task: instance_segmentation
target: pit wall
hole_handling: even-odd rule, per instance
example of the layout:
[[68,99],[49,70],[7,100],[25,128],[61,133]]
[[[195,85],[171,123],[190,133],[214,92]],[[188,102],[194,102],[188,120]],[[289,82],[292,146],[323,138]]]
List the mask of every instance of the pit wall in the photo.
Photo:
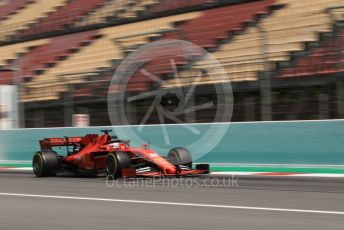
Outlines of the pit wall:
[[[230,170],[239,171],[249,170],[254,171],[275,171],[289,171],[280,169],[287,168],[302,171],[308,168],[314,168],[328,172],[344,172],[344,120],[325,120],[321,121],[299,121],[277,122],[259,122],[231,123],[218,145],[206,154],[197,159],[197,163],[210,163],[213,169],[220,171]],[[29,165],[33,155],[39,148],[38,140],[47,137],[82,136],[88,133],[100,133],[100,129],[113,129],[116,133],[125,132],[129,129],[138,127],[131,126],[105,127],[26,129],[0,130],[0,165],[5,166],[11,165],[16,166]],[[197,136],[193,137],[189,130],[180,125],[166,125],[169,137],[174,146],[187,146],[190,141],[194,141]],[[146,125],[140,134],[153,146],[158,146],[167,149],[171,147],[164,142],[161,125]],[[220,126],[224,124],[189,124],[193,127],[201,131],[201,134],[208,131],[211,125]],[[209,132],[206,134],[212,136],[218,134]]]

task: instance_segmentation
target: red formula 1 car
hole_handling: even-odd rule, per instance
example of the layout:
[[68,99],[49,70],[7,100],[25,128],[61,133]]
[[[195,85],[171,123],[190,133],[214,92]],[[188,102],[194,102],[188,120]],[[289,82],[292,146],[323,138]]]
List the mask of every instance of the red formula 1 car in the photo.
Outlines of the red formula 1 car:
[[[130,146],[129,141],[120,139],[109,135],[110,130],[102,130],[103,135],[93,134],[88,134],[82,137],[46,138],[40,141],[41,151],[36,152],[33,158],[33,171],[37,177],[55,176],[59,172],[68,171],[85,176],[94,176],[103,171],[114,178],[144,176],[148,177],[155,176],[183,176],[190,175],[205,174],[209,172],[209,165],[205,164],[196,165],[196,169],[192,169],[192,159],[188,150],[181,147],[171,149],[166,157],[162,156],[151,149],[149,149],[149,145],[145,144],[138,148]],[[52,149],[55,147],[62,147],[65,146],[67,151],[67,155],[59,155]]]

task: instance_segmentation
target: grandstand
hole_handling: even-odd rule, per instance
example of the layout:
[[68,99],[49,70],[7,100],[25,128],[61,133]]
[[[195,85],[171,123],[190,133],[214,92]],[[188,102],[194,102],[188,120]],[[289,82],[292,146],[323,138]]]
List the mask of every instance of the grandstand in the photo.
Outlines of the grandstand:
[[[224,67],[230,79],[218,79],[217,76],[205,78],[204,83],[210,82],[212,78],[223,81],[257,81],[259,77],[259,72],[266,70],[266,66],[272,71],[274,67],[274,62],[287,61],[290,59],[290,53],[296,51],[304,51],[306,42],[318,41],[319,37],[319,33],[332,31],[332,24],[330,16],[326,12],[327,8],[340,5],[341,1],[312,1],[311,3],[299,1],[288,0],[284,1],[282,0],[275,3],[285,4],[284,8],[276,12],[272,15],[262,20],[258,26],[252,27],[239,36],[237,36],[230,42],[221,46],[214,54]],[[194,64],[191,69],[180,75],[184,78],[179,84],[188,84],[199,70],[206,67],[208,63],[200,61]],[[264,48],[267,52],[262,54],[262,42],[266,43]],[[174,87],[177,85],[172,82],[165,87]],[[262,34],[264,33],[266,37],[266,41],[262,41]]]
[[[30,127],[45,126],[61,126],[70,124],[65,117],[66,113],[85,111],[91,114],[91,125],[108,125],[106,109],[106,95],[113,73],[124,58],[139,47],[154,41],[162,41],[168,39],[179,39],[191,42],[207,50],[218,60],[224,72],[217,71],[218,64],[210,63],[199,49],[186,54],[182,47],[175,46],[161,47],[150,52],[159,52],[160,58],[146,63],[141,67],[162,79],[159,85],[140,71],[135,72],[127,86],[128,93],[137,94],[154,89],[171,90],[178,88],[190,87],[195,84],[200,88],[204,87],[201,97],[206,97],[208,86],[232,83],[235,100],[233,120],[262,120],[263,106],[271,106],[270,119],[312,119],[344,117],[343,104],[340,99],[344,87],[338,78],[344,70],[343,60],[344,36],[344,5],[342,0],[318,0],[310,1],[288,0],[243,0],[239,1],[201,0],[182,1],[174,0],[67,0],[45,1],[41,0],[21,1],[7,1],[0,6],[0,48],[1,84],[20,84],[20,98],[26,109],[27,118],[26,125]],[[172,58],[179,71],[179,79],[173,79]],[[136,117],[142,117],[145,109],[139,108]],[[208,120],[205,115],[201,114],[196,122]],[[199,82],[193,82],[201,72],[203,76]],[[56,117],[48,115],[50,110],[56,111]],[[270,99],[264,101],[262,94],[270,95]],[[262,88],[267,80],[271,88]],[[35,117],[45,117],[43,123]],[[330,103],[331,98],[335,98],[336,103]],[[294,100],[301,102],[296,106]],[[301,97],[306,100],[297,100]],[[146,101],[142,104],[150,104]]]

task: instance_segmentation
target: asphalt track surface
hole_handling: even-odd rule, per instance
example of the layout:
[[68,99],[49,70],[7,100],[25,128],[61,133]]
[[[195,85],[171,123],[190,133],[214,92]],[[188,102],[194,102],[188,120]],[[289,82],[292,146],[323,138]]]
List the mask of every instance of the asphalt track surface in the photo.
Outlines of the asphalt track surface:
[[93,178],[78,178],[66,175],[53,178],[36,178],[31,174],[0,173],[0,229],[26,229],[44,230],[51,229],[151,229],[226,229],[240,230],[244,229],[267,230],[299,229],[305,230],[344,229],[344,180],[337,178],[321,178],[254,177],[208,177],[180,179],[176,178],[168,179],[115,181],[107,180],[103,177]]

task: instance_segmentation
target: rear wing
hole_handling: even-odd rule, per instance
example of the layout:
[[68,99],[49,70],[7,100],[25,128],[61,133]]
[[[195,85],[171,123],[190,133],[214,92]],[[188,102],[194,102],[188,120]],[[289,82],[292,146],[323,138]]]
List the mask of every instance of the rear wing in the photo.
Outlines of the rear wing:
[[41,149],[41,150],[46,149],[52,149],[52,147],[65,146],[72,146],[78,143],[82,140],[82,137],[65,137],[63,138],[45,138],[39,141]]

